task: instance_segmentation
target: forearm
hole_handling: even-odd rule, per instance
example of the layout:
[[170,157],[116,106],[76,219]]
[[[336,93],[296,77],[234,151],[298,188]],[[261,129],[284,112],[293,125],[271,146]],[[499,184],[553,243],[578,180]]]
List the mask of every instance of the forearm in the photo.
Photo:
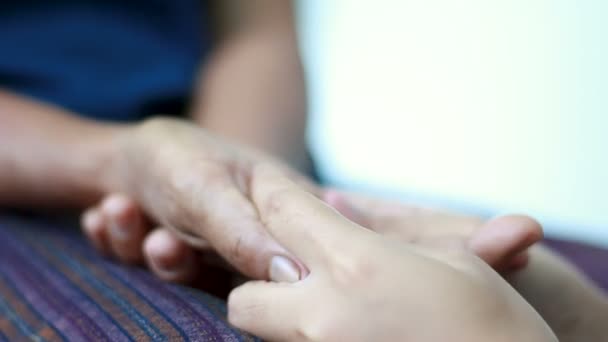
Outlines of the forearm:
[[17,207],[79,207],[89,204],[103,194],[110,181],[112,159],[114,155],[112,138],[123,128],[117,125],[103,124],[79,118],[58,108],[0,90],[0,206]]
[[572,266],[562,259],[544,247],[536,247],[531,250],[530,266],[512,276],[510,280],[513,285],[532,306],[536,308],[558,336],[560,341],[594,341],[599,340],[608,335],[608,302],[607,297]]
[[192,113],[195,119],[208,130],[231,139],[269,152],[287,161],[298,168],[305,168],[308,161],[306,153],[305,135],[306,125],[306,100],[304,76],[297,47],[297,42],[292,24],[291,12],[280,14],[289,17],[277,22],[270,22],[265,26],[256,22],[263,20],[253,15],[250,21],[250,26],[230,35],[220,43],[217,50],[201,73]]

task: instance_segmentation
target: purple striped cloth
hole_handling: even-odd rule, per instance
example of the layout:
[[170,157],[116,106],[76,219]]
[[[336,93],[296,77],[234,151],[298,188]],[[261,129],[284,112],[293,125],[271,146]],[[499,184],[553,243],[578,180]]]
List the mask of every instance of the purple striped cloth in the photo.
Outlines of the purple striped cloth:
[[116,264],[99,256],[84,240],[76,229],[67,229],[32,219],[6,216],[0,216],[0,341],[19,341],[23,340],[52,341],[259,341],[230,326],[225,319],[226,311],[224,302],[195,289],[164,283],[143,269]]
[[[231,327],[225,320],[226,308],[222,301],[198,290],[164,283],[143,269],[116,264],[99,256],[84,240],[78,231],[44,221],[0,214],[0,341],[19,341],[23,340],[48,341],[185,341],[260,341]],[[580,244],[553,240],[546,243],[572,261],[603,288],[608,290],[608,251]]]

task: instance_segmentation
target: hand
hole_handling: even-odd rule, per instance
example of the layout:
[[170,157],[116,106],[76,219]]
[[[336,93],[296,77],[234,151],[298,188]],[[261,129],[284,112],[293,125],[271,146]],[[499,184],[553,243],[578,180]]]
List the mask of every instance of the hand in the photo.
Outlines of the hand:
[[509,283],[535,308],[556,334],[560,341],[595,341],[606,335],[607,330],[604,323],[608,317],[608,297],[592,284],[569,263],[542,246],[535,246],[528,248],[542,237],[542,230],[537,221],[525,216],[511,215],[499,217],[484,223],[480,218],[429,208],[424,208],[332,190],[328,190],[325,194],[326,201],[353,221],[404,242],[425,241],[442,238],[455,238],[462,241],[467,248],[503,274]]
[[429,241],[440,239],[450,239],[460,242],[496,270],[501,272],[508,273],[524,268],[528,262],[528,248],[543,238],[542,228],[538,222],[528,216],[518,215],[509,215],[501,216],[485,221],[479,217],[461,214],[440,209],[428,208],[351,193],[329,189],[324,192],[323,200],[346,217],[362,226],[404,242]]
[[346,219],[314,197],[302,190],[270,168],[256,168],[251,184],[252,199],[266,228],[273,237],[304,262],[311,272],[306,278],[294,283],[250,282],[232,291],[228,301],[229,321],[236,326],[268,340],[297,341],[556,341],[551,331],[531,307],[494,271],[459,244],[402,243],[361,227]]
[[608,320],[608,296],[572,265],[561,257],[542,246],[534,246],[530,251],[530,263],[526,268],[510,274],[506,278],[512,285],[542,316],[562,342],[589,341],[603,341],[608,335],[608,328],[606,324]]
[[[405,242],[448,239],[454,243],[461,243],[497,270],[512,271],[523,268],[528,260],[526,249],[542,237],[542,229],[537,222],[528,217],[514,215],[504,216],[485,222],[481,218],[444,211],[399,203],[330,189],[321,192],[300,177],[296,178],[342,214],[358,224]],[[183,282],[194,279],[201,268],[200,261],[194,257],[195,249],[166,227],[157,227],[151,232],[150,220],[145,218],[142,210],[135,201],[127,196],[119,194],[110,194],[98,206],[88,209],[83,218],[83,230],[98,249],[106,254],[111,254],[126,262],[145,260],[153,272],[163,280]],[[196,248],[208,246],[198,242]]]
[[99,204],[86,210],[82,215],[81,224],[83,231],[89,240],[98,251],[107,256],[112,256],[126,263],[138,263],[145,261],[152,272],[161,279],[172,282],[189,283],[195,280],[203,270],[197,249],[211,249],[204,242],[202,238],[196,241],[196,245],[189,245],[176,234],[172,229],[154,224],[135,200],[125,194],[116,193],[107,195]]
[[[542,237],[542,230],[536,221],[523,216],[503,216],[484,223],[480,218],[427,208],[423,208],[369,197],[331,190],[317,191],[325,201],[351,220],[361,225],[405,242],[446,239],[467,247],[496,269],[512,271],[524,267],[527,261],[526,248]],[[195,246],[191,246],[181,239],[169,228],[153,226],[142,210],[134,200],[123,194],[110,194],[98,205],[86,211],[82,221],[83,230],[96,247],[103,253],[112,255],[125,262],[138,262],[144,259],[152,271],[163,280],[178,282],[187,282],[197,278],[201,269],[200,260],[195,257]],[[209,246],[198,242],[196,248],[201,249]]]
[[[117,143],[122,154],[116,163],[115,173],[120,181],[116,188],[130,196],[159,226],[169,228],[176,236],[194,246],[209,245],[238,270],[251,277],[261,279],[285,276],[297,279],[306,272],[302,265],[264,231],[255,209],[247,197],[251,169],[260,162],[273,163],[286,176],[298,178],[294,173],[265,155],[224,141],[195,126],[177,120],[163,119],[153,119],[123,135]],[[276,258],[283,267],[268,269],[269,260]],[[141,231],[134,234],[141,240]]]
[[[131,194],[110,196],[98,206],[87,211],[83,219],[84,231],[99,249],[128,262],[138,262],[145,258],[153,271],[164,280],[182,281],[194,278],[199,268],[192,247],[213,247],[246,274],[259,278],[267,278],[269,271],[264,268],[264,259],[269,257],[268,249],[281,250],[261,232],[251,206],[244,197],[244,184],[252,165],[272,159],[260,153],[230,144],[210,135],[203,130],[178,121],[156,119],[144,125],[122,142],[123,150],[127,151],[124,174],[137,174],[127,178],[127,185],[121,187]],[[303,177],[281,165],[284,172],[307,188],[317,193],[346,216],[371,229],[408,241],[456,234],[475,252],[494,267],[500,268],[509,261],[511,267],[524,265],[527,259],[523,251],[540,237],[540,228],[534,221],[519,217],[506,217],[483,224],[478,218],[418,208],[360,196],[346,195],[330,190],[324,194]],[[248,232],[242,249],[246,255],[239,258],[236,247],[243,231]],[[232,222],[240,228],[225,232],[224,228]],[[143,212],[150,214],[151,220],[145,218]],[[298,273],[306,272],[298,265]]]

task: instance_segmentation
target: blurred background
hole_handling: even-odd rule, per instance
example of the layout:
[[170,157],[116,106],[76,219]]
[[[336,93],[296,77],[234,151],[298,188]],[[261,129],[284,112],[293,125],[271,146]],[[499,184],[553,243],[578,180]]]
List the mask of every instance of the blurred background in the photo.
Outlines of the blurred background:
[[374,192],[481,213],[524,212],[540,217],[550,236],[563,237],[608,246],[608,161],[607,157],[608,99],[608,2],[601,0],[515,0],[507,1],[461,0],[392,1],[308,0],[299,2],[300,34],[310,85],[312,116],[310,138],[324,180],[337,186]]

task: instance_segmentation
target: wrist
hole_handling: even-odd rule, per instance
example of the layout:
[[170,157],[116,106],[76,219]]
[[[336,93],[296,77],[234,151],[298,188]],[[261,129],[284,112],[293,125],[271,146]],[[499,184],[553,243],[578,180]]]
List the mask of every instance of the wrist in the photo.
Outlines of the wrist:
[[110,172],[116,153],[112,138],[127,125],[110,124],[89,120],[52,105],[19,95],[0,91],[0,100],[2,104],[0,134],[0,204],[12,207],[39,208],[77,208],[89,205],[98,200],[110,187],[112,177]]
[[136,123],[121,125],[114,125],[108,126],[99,139],[101,143],[94,147],[99,149],[99,155],[106,157],[101,159],[98,166],[100,188],[104,193],[117,192],[125,193],[135,196],[141,190],[141,184],[145,182],[145,177],[140,172],[145,172],[151,167],[150,163],[157,158],[153,155],[158,152],[157,143],[162,140],[169,141],[175,141],[182,135],[181,130],[189,125],[178,119],[160,116],[154,116]]
[[87,169],[80,173],[86,176],[88,179],[82,181],[87,181],[94,185],[95,191],[101,195],[113,192],[121,192],[124,188],[124,169],[123,164],[124,142],[127,138],[139,124],[100,124],[90,134],[81,151],[89,161],[89,163],[84,163],[83,167]]

